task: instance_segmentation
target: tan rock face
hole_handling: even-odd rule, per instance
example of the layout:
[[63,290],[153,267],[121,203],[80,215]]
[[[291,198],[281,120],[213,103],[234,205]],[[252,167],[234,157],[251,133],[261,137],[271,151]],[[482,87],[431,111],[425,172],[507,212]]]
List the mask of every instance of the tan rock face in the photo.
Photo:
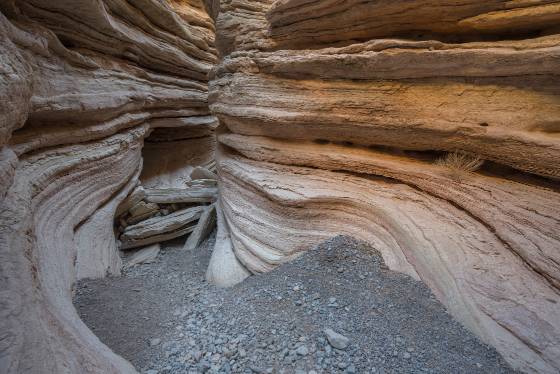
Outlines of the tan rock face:
[[[267,272],[331,236],[344,233],[369,242],[382,253],[388,266],[425,282],[456,318],[500,351],[513,366],[527,372],[554,373],[560,371],[560,99],[560,2],[551,0],[511,1],[219,0],[8,0],[0,2],[0,334],[0,373],[134,373],[133,367],[102,344],[80,320],[70,301],[75,279],[118,274],[121,268],[111,219],[144,200],[142,220],[129,223],[129,241],[137,241],[195,230],[189,247],[218,221],[217,241],[207,278],[220,286],[232,285],[255,273]],[[197,213],[198,225],[181,226],[170,217],[139,224],[153,214],[156,204],[180,200],[213,201],[216,189],[212,175],[196,176],[196,165],[213,169],[216,150],[220,200],[213,206]],[[446,153],[470,156],[481,169],[457,170]],[[188,185],[201,190],[195,196],[180,190]]]
[[[220,176],[219,235],[207,278],[220,285],[234,284],[250,274],[269,271],[325,239],[340,233],[366,240],[381,251],[389,267],[425,281],[455,317],[502,353],[511,365],[526,372],[555,373],[560,370],[560,184],[560,75],[560,11],[558,1],[391,1],[225,0],[213,2],[218,52],[223,58],[213,72],[210,88],[210,106],[221,122],[218,150],[218,169]],[[479,170],[456,171],[446,153],[460,152],[484,163]]]
[[[112,221],[118,206],[143,179],[149,187],[168,186],[183,176],[189,176],[193,166],[213,163],[214,131],[218,123],[208,110],[207,76],[216,60],[213,23],[200,0],[177,1],[65,0],[0,1],[0,330],[2,337],[0,352],[0,373],[115,373],[136,372],[133,367],[102,344],[80,320],[71,302],[72,287],[76,279],[120,273],[121,263],[117,250]],[[141,169],[144,155],[146,168]]]
[[457,1],[426,0],[398,1],[377,1],[355,0],[344,1],[330,0],[317,1],[297,0],[276,0],[266,14],[272,29],[270,35],[280,44],[289,48],[356,40],[368,40],[376,38],[401,37],[420,39],[472,40],[506,38],[508,37],[519,38],[520,34],[533,35],[557,26],[560,19],[560,4],[553,0],[518,1],[492,0],[482,2],[477,0]]

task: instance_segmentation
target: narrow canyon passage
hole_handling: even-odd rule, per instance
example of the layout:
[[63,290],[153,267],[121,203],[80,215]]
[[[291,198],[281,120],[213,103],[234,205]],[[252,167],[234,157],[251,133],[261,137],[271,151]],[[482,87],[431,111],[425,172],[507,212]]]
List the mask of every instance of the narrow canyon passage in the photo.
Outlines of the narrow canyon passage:
[[[1,374],[183,372],[370,372],[559,373],[560,363],[560,0],[486,0],[0,0],[0,370]],[[324,260],[332,246],[335,260]]]
[[[271,272],[253,277],[229,289],[218,288],[205,282],[205,271],[216,239],[212,237],[198,248],[184,252],[184,240],[167,241],[155,262],[130,268],[122,277],[80,281],[74,302],[82,319],[111,349],[131,362],[142,373],[387,373],[514,373],[496,351],[485,345],[452,318],[424,285],[405,275],[389,271],[376,251],[364,244],[346,237],[337,237],[325,242],[302,257]],[[325,330],[330,328],[348,339],[348,346],[340,346],[336,340],[330,343]]]

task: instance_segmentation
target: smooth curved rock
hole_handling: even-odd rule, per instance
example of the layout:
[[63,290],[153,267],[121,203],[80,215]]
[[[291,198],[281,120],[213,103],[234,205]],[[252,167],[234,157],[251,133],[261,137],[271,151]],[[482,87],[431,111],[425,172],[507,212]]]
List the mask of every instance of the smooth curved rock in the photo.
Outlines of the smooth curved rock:
[[[93,278],[103,278],[107,276],[117,276],[121,274],[122,262],[120,257],[118,251],[113,230],[113,219],[118,216],[118,212],[117,208],[137,184],[140,171],[139,167],[135,174],[121,190],[109,201],[102,206],[75,230],[74,242],[77,250],[76,261],[76,279]],[[133,197],[139,195],[132,192]]]
[[231,237],[227,223],[224,219],[221,209],[217,207],[218,230],[216,236],[216,243],[207,269],[206,278],[208,282],[220,287],[228,287],[241,282],[245,279],[250,276],[250,273],[238,260],[232,249]]
[[[328,238],[339,234],[350,235],[369,242],[380,251],[389,267],[423,280],[456,318],[501,352],[508,361],[524,365],[527,371],[553,372],[560,353],[557,349],[559,338],[558,298],[554,267],[556,252],[550,246],[548,255],[533,254],[532,264],[528,263],[480,217],[472,214],[480,212],[473,207],[467,210],[445,199],[399,181],[376,177],[364,178],[362,173],[357,174],[250,161],[242,157],[222,157],[219,170],[222,180],[224,211],[228,227],[233,227],[230,242],[237,259],[254,274],[268,271]],[[474,203],[467,195],[473,187],[453,186],[454,181],[434,174],[427,177],[438,190],[465,204],[475,204],[482,210],[486,204],[506,205],[490,200]],[[523,239],[528,243],[532,240],[535,246],[552,244],[559,238],[544,227],[527,222],[530,236]],[[500,229],[510,228],[507,240],[523,240],[510,222]],[[495,177],[484,177],[480,192],[487,195]],[[491,211],[487,213],[496,219],[495,226],[508,219],[504,214]],[[535,262],[551,267],[552,273],[541,275]],[[558,208],[546,207],[539,208],[545,221],[551,218],[547,213]],[[543,196],[542,204],[546,206],[554,195]],[[510,181],[500,186],[513,193]],[[421,174],[421,164],[414,164],[416,173]],[[504,206],[514,212],[521,207]],[[538,237],[546,238],[544,242],[535,242]],[[527,349],[527,344],[536,349]]]
[[[0,372],[5,373],[131,373],[137,372],[128,362],[112,352],[82,323],[71,302],[73,283],[81,277],[100,277],[121,272],[112,223],[118,205],[136,185],[142,166],[142,149],[149,136],[170,154],[177,154],[176,149],[190,141],[204,144],[193,157],[201,161],[197,165],[212,164],[216,120],[208,111],[207,77],[216,60],[213,23],[199,0],[178,1],[66,0],[7,0],[0,2],[0,332]],[[188,157],[180,160],[175,156],[174,165],[160,170],[161,175],[172,169],[188,169]],[[152,154],[143,152],[147,160]]]
[[72,285],[76,278],[75,258],[77,254],[75,244],[75,226],[89,218],[134,175],[140,160],[141,141],[144,131],[137,131],[132,133],[119,134],[102,141],[84,145],[70,146],[53,149],[30,156],[20,158],[15,177],[2,204],[0,219],[2,223],[0,254],[2,266],[2,324],[0,328],[8,342],[1,351],[2,367],[6,373],[18,373],[23,371],[35,373],[56,372],[79,372],[86,361],[90,372],[135,372],[133,367],[102,344],[80,320],[71,302]]
[[[499,0],[485,2],[321,0],[209,1],[216,21],[217,49],[222,58],[211,75],[209,105],[221,124],[217,157],[221,204],[228,233],[217,238],[216,248],[225,247],[222,264],[238,267],[230,253],[252,274],[269,271],[333,235],[346,234],[367,241],[380,251],[389,267],[423,280],[456,318],[498,350],[512,366],[526,372],[554,373],[560,370],[560,315],[555,311],[560,303],[559,253],[560,243],[560,167],[560,79],[560,33],[557,26],[560,14],[557,1],[510,2]],[[485,162],[481,169],[461,172],[459,178],[452,178],[442,159],[456,151]],[[210,276],[226,271],[221,267],[209,267]],[[220,264],[218,251],[211,260]]]

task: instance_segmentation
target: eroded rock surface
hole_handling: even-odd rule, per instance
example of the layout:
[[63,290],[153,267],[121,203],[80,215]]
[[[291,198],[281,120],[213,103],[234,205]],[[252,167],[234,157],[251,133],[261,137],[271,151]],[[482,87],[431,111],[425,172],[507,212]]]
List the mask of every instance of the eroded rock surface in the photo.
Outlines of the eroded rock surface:
[[[527,372],[554,373],[560,371],[560,191],[558,183],[560,176],[560,54],[559,5],[557,1],[510,2],[506,1],[389,1],[225,0],[212,2],[217,29],[216,44],[222,59],[213,73],[210,89],[211,110],[220,118],[218,165],[220,184],[219,231],[207,278],[220,285],[234,284],[247,275],[269,271],[335,234],[347,234],[367,241],[380,251],[389,267],[423,280],[456,318],[494,347],[515,367]],[[462,152],[485,161],[481,169],[453,177],[439,161],[448,152]]]
[[[0,373],[117,373],[136,372],[133,367],[102,344],[80,320],[71,302],[72,287],[77,278],[119,274],[121,269],[112,222],[119,204],[135,187],[140,177],[150,187],[171,187],[169,182],[190,174],[193,165],[209,166],[213,162],[215,120],[208,108],[207,76],[216,60],[213,23],[200,0],[168,1],[81,0],[77,1],[47,0],[7,0],[0,3],[0,329]],[[142,171],[142,152],[147,162]],[[146,138],[150,145],[142,150]]]
[[[512,1],[214,0],[5,0],[0,3],[0,329],[0,371],[8,373],[134,372],[134,368],[103,345],[79,319],[70,301],[74,280],[121,272],[112,222],[121,202],[141,183],[146,189],[128,211],[147,195],[155,199],[177,198],[161,191],[195,186],[214,195],[217,189],[213,180],[192,178],[196,165],[212,169],[217,151],[220,199],[216,205],[217,241],[206,277],[222,287],[238,283],[252,274],[270,271],[331,236],[343,233],[371,243],[381,254],[389,267],[424,281],[454,317],[499,351],[515,367],[527,372],[554,373],[560,371],[560,164],[560,8],[555,0]],[[461,152],[485,162],[482,168],[452,176],[441,162],[447,152]],[[144,221],[160,208],[155,201],[136,207],[141,214],[126,225]]]

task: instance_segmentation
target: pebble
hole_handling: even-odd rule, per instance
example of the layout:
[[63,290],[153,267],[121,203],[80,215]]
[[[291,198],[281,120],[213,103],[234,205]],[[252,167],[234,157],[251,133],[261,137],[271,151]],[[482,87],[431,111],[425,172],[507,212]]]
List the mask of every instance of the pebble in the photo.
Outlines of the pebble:
[[343,350],[347,348],[350,342],[350,339],[341,334],[337,333],[328,327],[324,332],[330,345],[338,349]]
[[300,346],[296,349],[296,353],[301,356],[305,356],[309,354],[309,352],[308,348],[304,345],[301,346]]
[[[112,286],[108,291],[119,290],[114,285],[122,281],[144,280],[141,288],[150,297],[140,298],[132,290],[133,286],[124,287],[132,296],[121,301],[128,311],[112,305],[103,313],[102,294],[92,280],[82,297],[91,299],[77,310],[96,311],[87,316],[100,316],[95,325],[105,324],[100,334],[112,330],[105,327],[112,322],[116,331],[124,323],[128,329],[133,304],[140,342],[149,341],[141,349],[126,349],[124,354],[143,374],[207,373],[211,374],[290,373],[306,374],[329,373],[420,373],[422,368],[431,368],[427,373],[446,372],[480,372],[482,367],[489,373],[504,374],[512,373],[495,352],[479,342],[448,315],[424,285],[405,275],[383,270],[381,257],[372,251],[362,253],[353,239],[338,237],[327,242],[331,248],[327,253],[324,245],[269,273],[253,277],[230,289],[219,289],[203,281],[212,247],[190,252],[165,248],[158,263],[128,270],[123,278],[103,281]],[[108,346],[122,351],[128,341],[103,340]],[[157,345],[151,345],[154,338],[160,339]],[[89,317],[82,317],[87,324]]]

